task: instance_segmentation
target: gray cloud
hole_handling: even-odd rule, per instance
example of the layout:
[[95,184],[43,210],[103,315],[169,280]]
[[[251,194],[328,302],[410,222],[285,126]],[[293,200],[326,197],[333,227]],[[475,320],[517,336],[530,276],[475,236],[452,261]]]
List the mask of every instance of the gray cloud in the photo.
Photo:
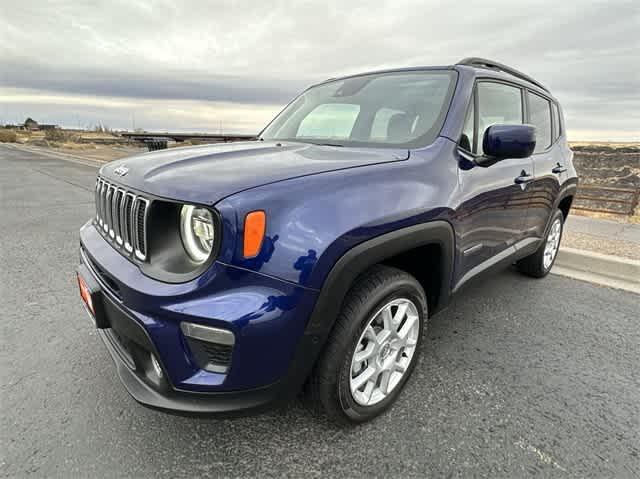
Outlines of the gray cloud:
[[288,101],[293,93],[304,87],[304,82],[286,79],[281,80],[254,78],[237,76],[205,75],[200,72],[174,71],[167,69],[161,72],[146,71],[134,72],[72,67],[50,69],[44,66],[27,63],[7,62],[2,65],[7,67],[2,82],[5,86],[25,88],[63,93],[72,93],[111,97],[131,97],[135,98],[219,101],[266,104],[281,103]]
[[[391,1],[243,2],[121,1],[105,2],[21,2],[5,9],[0,24],[4,38],[0,45],[0,88],[24,88],[67,95],[88,95],[100,98],[127,98],[157,100],[170,107],[194,100],[214,106],[220,101],[248,105],[282,105],[302,87],[331,76],[391,66],[449,64],[465,56],[484,56],[516,66],[547,85],[563,104],[570,132],[630,138],[640,136],[640,71],[637,53],[640,49],[640,9],[633,0],[595,1],[484,2]],[[207,116],[169,115],[170,128],[207,127]],[[109,116],[115,123],[126,109],[73,106],[74,114]],[[20,108],[52,112],[51,103],[12,104],[7,107],[10,115]],[[130,122],[125,116],[119,123],[126,127]]]

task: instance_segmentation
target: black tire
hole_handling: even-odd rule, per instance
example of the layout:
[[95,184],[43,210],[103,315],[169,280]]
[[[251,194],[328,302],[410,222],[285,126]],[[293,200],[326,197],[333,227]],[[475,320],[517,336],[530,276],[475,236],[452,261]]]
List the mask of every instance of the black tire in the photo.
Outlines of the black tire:
[[[399,269],[378,265],[359,277],[346,295],[342,308],[322,354],[307,384],[305,399],[316,413],[324,413],[332,420],[340,424],[348,424],[364,422],[377,416],[387,409],[395,400],[415,367],[419,357],[422,339],[428,317],[427,302],[424,290],[414,277]],[[375,313],[392,300],[401,298],[408,299],[414,304],[418,313],[418,334],[416,347],[404,374],[395,387],[379,403],[369,406],[364,406],[357,403],[352,396],[349,384],[351,376],[351,360],[362,333]]]
[[538,249],[532,254],[518,261],[516,264],[517,269],[522,273],[528,276],[536,278],[542,278],[546,276],[552,268],[557,256],[557,251],[550,264],[545,268],[544,261],[544,254],[547,241],[552,229],[552,226],[559,218],[560,222],[560,235],[559,242],[561,242],[563,230],[564,216],[562,212],[559,209],[554,212],[544,239]]

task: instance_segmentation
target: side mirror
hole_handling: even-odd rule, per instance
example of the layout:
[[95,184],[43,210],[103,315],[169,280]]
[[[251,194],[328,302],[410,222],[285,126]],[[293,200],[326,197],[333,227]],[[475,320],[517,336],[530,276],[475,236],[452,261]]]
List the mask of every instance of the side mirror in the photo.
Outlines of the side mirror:
[[483,150],[486,157],[477,159],[479,165],[486,165],[494,163],[498,161],[510,158],[525,158],[531,156],[535,148],[536,140],[536,131],[534,126],[525,124],[496,124],[486,128],[483,139]]

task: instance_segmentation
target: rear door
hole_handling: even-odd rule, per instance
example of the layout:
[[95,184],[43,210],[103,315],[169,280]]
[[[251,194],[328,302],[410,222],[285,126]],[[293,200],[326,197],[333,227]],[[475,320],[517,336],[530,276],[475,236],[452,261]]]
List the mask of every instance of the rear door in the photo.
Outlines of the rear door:
[[561,182],[566,173],[564,165],[564,157],[558,140],[560,133],[559,114],[555,113],[557,108],[553,101],[536,93],[526,91],[528,122],[536,127],[536,146],[533,156],[533,165],[534,181],[530,186],[532,196],[525,227],[527,236],[539,238],[544,237],[546,226],[559,193]]
[[480,80],[476,85],[473,102],[470,106],[465,126],[459,145],[460,160],[459,177],[461,202],[456,211],[455,218],[457,253],[454,284],[459,285],[513,252],[513,245],[525,236],[523,230],[530,195],[528,183],[516,184],[515,179],[519,177],[533,177],[532,159],[506,159],[485,168],[472,163],[473,158],[483,154],[482,141],[486,129],[493,124],[522,124],[525,120],[523,90],[517,86],[499,81]]

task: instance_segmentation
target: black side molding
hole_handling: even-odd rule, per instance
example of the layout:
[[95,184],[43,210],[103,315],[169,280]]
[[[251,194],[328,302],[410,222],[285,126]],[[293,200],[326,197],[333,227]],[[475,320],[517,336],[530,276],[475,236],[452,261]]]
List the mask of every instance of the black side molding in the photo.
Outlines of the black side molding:
[[442,248],[441,285],[440,294],[435,312],[443,308],[449,303],[454,253],[454,236],[452,226],[446,221],[438,220],[404,228],[373,238],[354,247],[343,255],[336,263],[328,275],[321,290],[313,312],[305,330],[305,334],[318,335],[322,343],[331,329],[336,319],[346,294],[356,278],[370,267],[396,255],[414,248],[431,244],[437,244]]

